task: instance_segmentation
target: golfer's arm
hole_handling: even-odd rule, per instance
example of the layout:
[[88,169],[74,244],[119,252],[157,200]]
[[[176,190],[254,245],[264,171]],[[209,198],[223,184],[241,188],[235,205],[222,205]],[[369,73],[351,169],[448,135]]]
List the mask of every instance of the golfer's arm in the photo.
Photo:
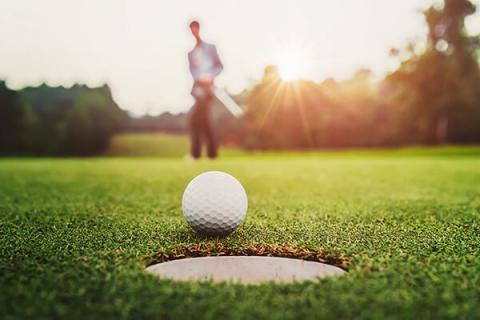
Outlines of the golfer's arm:
[[220,59],[216,48],[215,47],[213,55],[214,53],[213,59],[214,57],[214,68],[213,72],[215,76],[219,75],[223,70],[223,65]]

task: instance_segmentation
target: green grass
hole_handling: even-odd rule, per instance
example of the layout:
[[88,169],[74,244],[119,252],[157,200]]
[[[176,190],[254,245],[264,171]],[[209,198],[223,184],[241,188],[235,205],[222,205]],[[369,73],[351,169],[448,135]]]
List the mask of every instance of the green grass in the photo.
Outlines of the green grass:
[[[416,147],[414,146],[395,149],[381,149],[339,150],[298,152],[284,151],[254,152],[247,152],[237,148],[230,147],[226,148],[224,147],[220,148],[220,155],[223,157],[234,157],[258,155],[264,156],[301,157],[310,156],[323,158],[328,157],[357,157],[361,156],[400,157],[410,157],[414,156],[419,157],[480,157],[480,148],[475,146],[465,146],[460,148],[455,146],[431,147]],[[189,139],[188,135],[178,135],[159,133],[128,133],[118,135],[114,137],[104,155],[110,157],[151,157],[182,158],[189,153]]]
[[[447,154],[440,150],[402,152],[390,151],[264,155],[224,158],[218,161],[185,162],[179,159],[132,158],[66,159],[0,159],[0,319],[48,318],[83,319],[236,318],[300,319],[397,318],[480,318],[480,165],[479,148],[468,148],[449,148]],[[346,257],[353,261],[346,276],[305,284],[247,286],[224,284],[179,283],[158,279],[142,271],[149,258],[160,251],[173,251],[177,245],[221,243],[232,248],[257,244],[285,245],[295,248],[321,249],[329,255]],[[190,178],[206,170],[223,170],[236,176],[248,191],[250,208],[245,224],[229,237],[222,239],[200,238],[188,228],[181,214],[181,195]]]
[[188,136],[184,135],[157,134],[145,133],[139,133],[137,134],[121,134],[114,137],[111,142],[109,147],[105,153],[106,156],[118,156],[129,157],[133,156],[142,157],[160,156],[163,157],[183,157],[189,152],[189,143]]
[[[129,133],[127,134],[121,134],[114,137],[104,155],[110,157],[154,157],[177,158],[184,158],[189,152],[190,148],[188,135],[176,135],[160,133],[156,134],[148,133]],[[229,148],[221,148],[220,151],[221,156],[236,156],[246,154],[239,149]]]

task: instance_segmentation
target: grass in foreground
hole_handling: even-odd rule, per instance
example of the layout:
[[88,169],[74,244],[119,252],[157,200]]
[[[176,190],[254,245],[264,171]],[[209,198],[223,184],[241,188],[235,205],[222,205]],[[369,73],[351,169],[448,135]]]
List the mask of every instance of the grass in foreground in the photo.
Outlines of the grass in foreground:
[[[0,162],[0,319],[36,318],[228,318],[402,318],[480,318],[480,158],[463,155],[460,148],[458,155],[449,152],[448,157],[407,155],[397,158],[366,153],[320,157],[303,154],[233,158],[212,162],[187,163],[180,160],[157,159],[23,160],[7,159]],[[305,284],[247,286],[224,284],[177,283],[158,279],[143,272],[146,261],[159,252],[173,252],[175,248],[193,244],[220,245],[232,248],[264,244],[321,250],[330,256],[345,257],[352,261],[347,276]],[[222,170],[233,174],[244,184],[249,196],[249,212],[245,224],[229,237],[222,239],[200,238],[188,228],[181,214],[181,195],[190,178],[205,170]]]

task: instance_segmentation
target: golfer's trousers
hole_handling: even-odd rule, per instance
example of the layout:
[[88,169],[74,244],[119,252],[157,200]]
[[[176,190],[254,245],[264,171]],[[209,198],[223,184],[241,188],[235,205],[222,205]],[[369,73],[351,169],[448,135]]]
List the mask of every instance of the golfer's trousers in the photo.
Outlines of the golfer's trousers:
[[210,111],[213,99],[213,96],[210,95],[201,99],[197,99],[190,112],[189,118],[189,122],[191,141],[191,154],[193,158],[197,159],[201,157],[202,145],[205,141],[207,149],[207,154],[209,158],[213,159],[217,157],[217,146],[214,132],[212,127]]

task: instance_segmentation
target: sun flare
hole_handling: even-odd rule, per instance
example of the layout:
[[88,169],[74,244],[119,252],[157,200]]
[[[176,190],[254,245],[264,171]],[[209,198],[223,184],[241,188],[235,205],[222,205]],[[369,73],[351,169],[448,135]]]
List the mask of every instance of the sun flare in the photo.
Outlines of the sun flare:
[[293,81],[298,80],[306,76],[307,68],[307,63],[308,59],[306,54],[300,50],[292,48],[288,48],[281,51],[278,56],[276,60],[276,65],[278,66],[281,78],[285,81]]

